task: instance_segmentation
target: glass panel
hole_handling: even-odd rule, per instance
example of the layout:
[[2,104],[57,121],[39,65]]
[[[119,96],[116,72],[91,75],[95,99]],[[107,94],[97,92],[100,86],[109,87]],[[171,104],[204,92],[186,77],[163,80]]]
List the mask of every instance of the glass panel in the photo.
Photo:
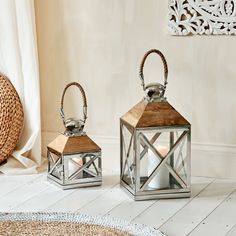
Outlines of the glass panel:
[[[186,135],[178,146],[173,154],[171,166],[173,167],[173,169],[186,184],[187,182],[188,173],[187,175],[188,168],[187,155],[187,135]],[[174,142],[176,142],[181,136],[183,132],[174,132]],[[175,184],[179,184],[176,182],[177,181],[173,179],[173,183]]]
[[68,155],[64,156],[65,164],[65,177],[66,181],[70,181],[67,183],[75,183],[82,179],[98,177],[98,174],[102,173],[101,172],[101,166],[99,166],[99,159],[101,155],[100,153],[83,153],[85,154],[80,154]]
[[140,146],[140,186],[141,190],[157,190],[180,189],[185,188],[187,184],[188,169],[187,166],[187,135],[185,135],[184,131],[168,132],[168,130],[163,131],[159,131],[153,132],[153,129],[151,132],[145,131],[140,134],[139,144]]
[[68,174],[69,178],[73,177],[74,175],[74,178],[78,179],[79,178],[83,178],[83,171],[82,171],[78,173],[77,173],[79,169],[83,166],[83,160],[80,154],[75,154],[77,155],[71,155],[69,159],[68,157]]
[[[96,155],[92,154],[87,154],[85,158],[84,156],[84,164],[89,163],[90,163],[83,172],[84,174],[83,173],[83,178],[90,178],[97,177],[99,175],[100,171],[98,161],[99,163],[99,158],[97,158],[96,157]],[[96,159],[94,161],[94,158],[96,158]]]
[[134,186],[134,163],[135,165],[134,158],[133,141],[133,137],[132,130],[128,129],[124,124],[122,124],[121,135],[122,155],[122,180],[128,185],[133,188]]
[[61,180],[63,177],[63,175],[62,160],[61,156],[57,156],[57,155],[51,152],[48,152],[48,162],[49,170],[48,170],[50,174],[51,175]]
[[[146,131],[141,133],[140,140],[140,146],[144,150],[140,152],[140,187],[144,186],[147,181],[160,163],[162,158],[166,156],[169,151],[169,144],[168,140],[169,136],[168,132],[150,132]],[[164,165],[146,185],[143,190],[169,189],[170,185],[169,180],[169,172]],[[161,157],[155,154],[155,149],[160,153]]]

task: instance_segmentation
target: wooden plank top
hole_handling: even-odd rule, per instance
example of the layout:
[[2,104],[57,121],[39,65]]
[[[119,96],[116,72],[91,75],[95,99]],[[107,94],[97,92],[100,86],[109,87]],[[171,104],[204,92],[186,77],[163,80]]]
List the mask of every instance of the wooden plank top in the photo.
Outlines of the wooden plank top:
[[123,116],[121,117],[121,121],[122,120],[126,123],[132,127],[136,127],[136,126],[138,123],[140,119],[144,112],[147,105],[147,103],[146,101],[142,101],[137,104],[131,109]]
[[101,151],[101,148],[92,140],[86,135],[82,136],[69,137],[65,135],[61,134],[47,146],[49,147],[47,148],[54,150],[59,153],[66,154],[77,153],[94,152]]
[[190,125],[190,123],[178,112],[166,101],[160,102],[148,102],[145,100],[143,100],[136,105],[129,111],[123,116],[121,118],[122,121],[131,126],[135,128],[145,128],[149,127],[168,126],[179,126]]

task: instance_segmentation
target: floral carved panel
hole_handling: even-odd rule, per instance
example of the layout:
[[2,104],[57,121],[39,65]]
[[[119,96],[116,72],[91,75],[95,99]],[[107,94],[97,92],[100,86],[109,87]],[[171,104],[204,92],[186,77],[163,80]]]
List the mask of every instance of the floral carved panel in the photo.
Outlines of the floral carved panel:
[[168,23],[170,31],[173,35],[198,35],[196,34],[204,35],[236,35],[236,0],[169,0],[169,23]]

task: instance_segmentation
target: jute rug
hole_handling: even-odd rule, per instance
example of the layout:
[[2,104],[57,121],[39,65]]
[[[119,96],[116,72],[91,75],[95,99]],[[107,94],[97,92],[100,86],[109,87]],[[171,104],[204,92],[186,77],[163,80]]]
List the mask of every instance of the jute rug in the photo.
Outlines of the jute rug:
[[26,236],[30,235],[34,236],[38,235],[49,236],[78,236],[76,235],[91,236],[95,235],[104,236],[128,236],[132,235],[143,236],[165,236],[161,232],[153,228],[140,224],[136,224],[126,221],[109,217],[90,216],[82,214],[64,213],[0,213],[0,236]]

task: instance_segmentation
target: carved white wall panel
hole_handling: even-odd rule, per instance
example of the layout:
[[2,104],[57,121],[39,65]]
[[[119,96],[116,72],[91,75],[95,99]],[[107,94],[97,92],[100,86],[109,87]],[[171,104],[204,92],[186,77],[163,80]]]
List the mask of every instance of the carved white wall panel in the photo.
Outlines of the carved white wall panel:
[[236,35],[236,0],[169,0],[169,26],[170,32],[174,35],[184,35],[199,34],[214,35],[218,34],[223,35]]

